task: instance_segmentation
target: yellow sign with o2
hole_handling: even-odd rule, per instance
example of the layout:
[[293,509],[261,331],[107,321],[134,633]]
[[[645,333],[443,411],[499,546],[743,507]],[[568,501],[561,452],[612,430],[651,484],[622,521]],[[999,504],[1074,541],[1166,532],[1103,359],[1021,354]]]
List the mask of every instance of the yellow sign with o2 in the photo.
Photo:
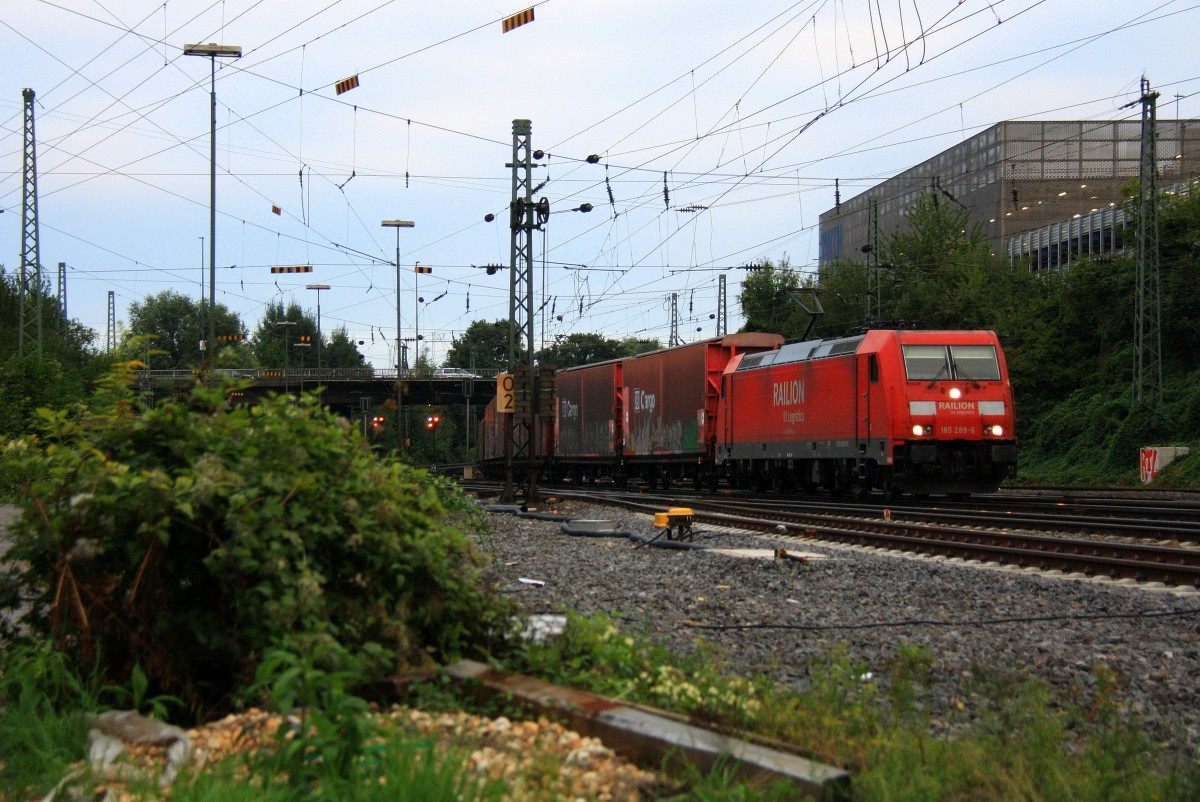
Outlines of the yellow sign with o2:
[[496,412],[501,413],[513,414],[514,410],[514,383],[512,375],[506,373],[497,375],[497,397]]

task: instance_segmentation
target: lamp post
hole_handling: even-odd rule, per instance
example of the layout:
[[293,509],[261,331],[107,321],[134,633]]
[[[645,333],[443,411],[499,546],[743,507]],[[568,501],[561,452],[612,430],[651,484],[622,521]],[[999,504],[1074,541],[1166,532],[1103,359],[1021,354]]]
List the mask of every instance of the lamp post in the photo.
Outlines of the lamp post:
[[419,329],[419,307],[421,299],[419,293],[419,276],[421,272],[419,261],[414,264],[414,347],[415,351],[414,362],[414,367],[419,368],[421,335]]
[[396,355],[398,375],[401,368],[400,356],[401,352],[401,317],[400,294],[400,228],[411,228],[415,225],[413,221],[401,220],[382,220],[380,226],[396,228],[396,256],[395,260],[396,274],[396,325],[397,329],[396,346]]
[[324,284],[307,284],[306,289],[317,291],[317,333],[318,341],[317,345],[318,363],[318,370],[321,370],[321,359],[323,344],[323,338],[321,326],[320,295],[321,291],[330,289],[330,285]]
[[288,337],[288,330],[298,325],[296,321],[278,321],[274,323],[275,327],[283,329],[284,376],[285,382],[285,395],[290,395],[288,375],[290,343]]
[[216,143],[215,139],[216,119],[215,66],[215,58],[240,58],[242,54],[241,46],[209,44],[185,44],[183,50],[184,55],[209,57],[211,66],[210,87],[210,205],[209,258],[209,303],[205,363],[211,369],[216,346],[215,333],[215,271],[216,249],[215,222],[216,190]]
[[401,407],[402,403],[402,347],[400,289],[400,228],[414,228],[414,221],[397,220],[381,220],[381,226],[396,228],[396,256],[395,260],[396,276],[396,364],[397,370],[396,393],[396,400],[397,416],[396,420],[397,442],[397,457],[401,452],[403,443]]
[[204,284],[205,268],[205,238],[200,235],[200,266],[201,270],[200,275],[200,302],[199,306],[200,314],[200,337],[205,337],[206,323],[204,315],[205,309],[205,288]]
[[[303,396],[304,390],[304,377],[307,371],[306,362],[303,350],[301,353],[301,361],[300,384],[299,394]],[[306,349],[311,348],[311,342],[296,342],[293,347]]]

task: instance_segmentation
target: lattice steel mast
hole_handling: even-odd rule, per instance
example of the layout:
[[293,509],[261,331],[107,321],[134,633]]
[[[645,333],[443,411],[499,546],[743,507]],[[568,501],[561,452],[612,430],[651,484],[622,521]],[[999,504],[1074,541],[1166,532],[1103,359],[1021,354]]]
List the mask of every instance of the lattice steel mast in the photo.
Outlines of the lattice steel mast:
[[107,294],[107,332],[106,347],[107,353],[113,353],[116,349],[116,340],[117,334],[116,327],[115,304],[115,292],[110,290]]
[[1141,81],[1142,95],[1138,101],[1142,106],[1141,149],[1140,153],[1137,276],[1135,307],[1135,368],[1133,398],[1135,404],[1144,403],[1156,411],[1162,403],[1162,360],[1161,305],[1159,263],[1159,226],[1158,203],[1156,105],[1159,93],[1150,91],[1148,78]]
[[718,278],[718,298],[717,321],[717,336],[725,336],[727,333],[727,282],[725,274],[721,274]]
[[36,143],[34,117],[34,90],[27,88],[22,93],[24,100],[24,135],[22,209],[22,243],[19,280],[20,286],[20,297],[18,354],[23,356],[27,345],[35,351],[40,360],[42,353],[42,329],[41,310],[42,282],[39,246],[39,233],[37,203]]
[[60,261],[58,264],[58,277],[57,292],[59,311],[57,318],[57,331],[60,336],[65,336],[67,329],[67,295],[66,284],[67,266],[65,262]]
[[670,318],[669,347],[672,347],[683,344],[678,332],[678,293],[672,293],[670,297]]
[[510,210],[510,278],[508,370],[513,379],[514,409],[505,428],[505,483],[502,499],[513,500],[514,469],[516,465],[527,464],[526,505],[537,501],[536,420],[538,403],[537,372],[534,366],[534,334],[533,233],[545,224],[549,211],[547,200],[533,203],[532,171],[534,158],[541,158],[541,152],[534,153],[531,146],[531,120],[515,119],[513,123],[513,140],[512,161],[507,166],[512,169],[512,192]]
[[865,249],[868,253],[866,320],[868,325],[872,325],[881,319],[881,281],[879,257],[879,227],[877,198],[871,196],[869,200],[868,234],[869,240]]

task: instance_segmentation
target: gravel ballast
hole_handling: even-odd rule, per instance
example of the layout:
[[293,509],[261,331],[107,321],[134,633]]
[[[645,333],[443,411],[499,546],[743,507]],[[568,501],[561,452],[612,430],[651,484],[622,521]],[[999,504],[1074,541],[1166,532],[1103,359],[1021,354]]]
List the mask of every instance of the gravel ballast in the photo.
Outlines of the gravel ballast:
[[[923,557],[698,526],[694,540],[710,549],[680,550],[640,547],[627,538],[563,535],[560,523],[499,512],[489,514],[490,530],[479,545],[496,557],[491,576],[503,592],[513,593],[530,614],[572,610],[584,615],[602,612],[618,617],[626,628],[647,633],[675,652],[690,652],[698,637],[717,647],[737,674],[769,673],[788,687],[804,690],[811,661],[840,647],[876,681],[886,682],[889,666],[905,645],[929,648],[934,660],[930,703],[934,726],[948,726],[951,710],[969,710],[972,683],[993,671],[1038,678],[1049,685],[1054,702],[1087,705],[1097,684],[1097,669],[1102,666],[1114,673],[1123,710],[1138,718],[1155,741],[1194,755],[1200,742],[1200,709],[1196,696],[1200,667],[1200,595],[1194,589],[1180,590]],[[654,537],[651,516],[569,502],[552,506],[576,519],[612,520],[616,529]],[[805,561],[774,558],[776,548],[807,556]]]

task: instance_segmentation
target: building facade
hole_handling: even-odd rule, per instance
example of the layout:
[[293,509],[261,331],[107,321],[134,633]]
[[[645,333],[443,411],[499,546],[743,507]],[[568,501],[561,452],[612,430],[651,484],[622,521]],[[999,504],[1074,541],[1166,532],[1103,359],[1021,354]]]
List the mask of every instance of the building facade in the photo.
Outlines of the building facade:
[[[871,207],[874,202],[881,238],[904,225],[906,211],[924,192],[933,192],[943,202],[956,204],[970,213],[970,222],[982,224],[994,253],[1029,259],[1038,267],[1059,267],[1069,260],[1071,253],[1098,252],[1118,249],[1124,216],[1119,208],[1122,187],[1138,178],[1141,147],[1141,121],[1001,122],[820,215],[820,265],[840,259],[866,260],[864,246],[869,242]],[[1157,120],[1157,158],[1160,188],[1183,183],[1200,174],[1200,120]],[[1036,233],[1053,230],[1077,242],[1053,243]]]

